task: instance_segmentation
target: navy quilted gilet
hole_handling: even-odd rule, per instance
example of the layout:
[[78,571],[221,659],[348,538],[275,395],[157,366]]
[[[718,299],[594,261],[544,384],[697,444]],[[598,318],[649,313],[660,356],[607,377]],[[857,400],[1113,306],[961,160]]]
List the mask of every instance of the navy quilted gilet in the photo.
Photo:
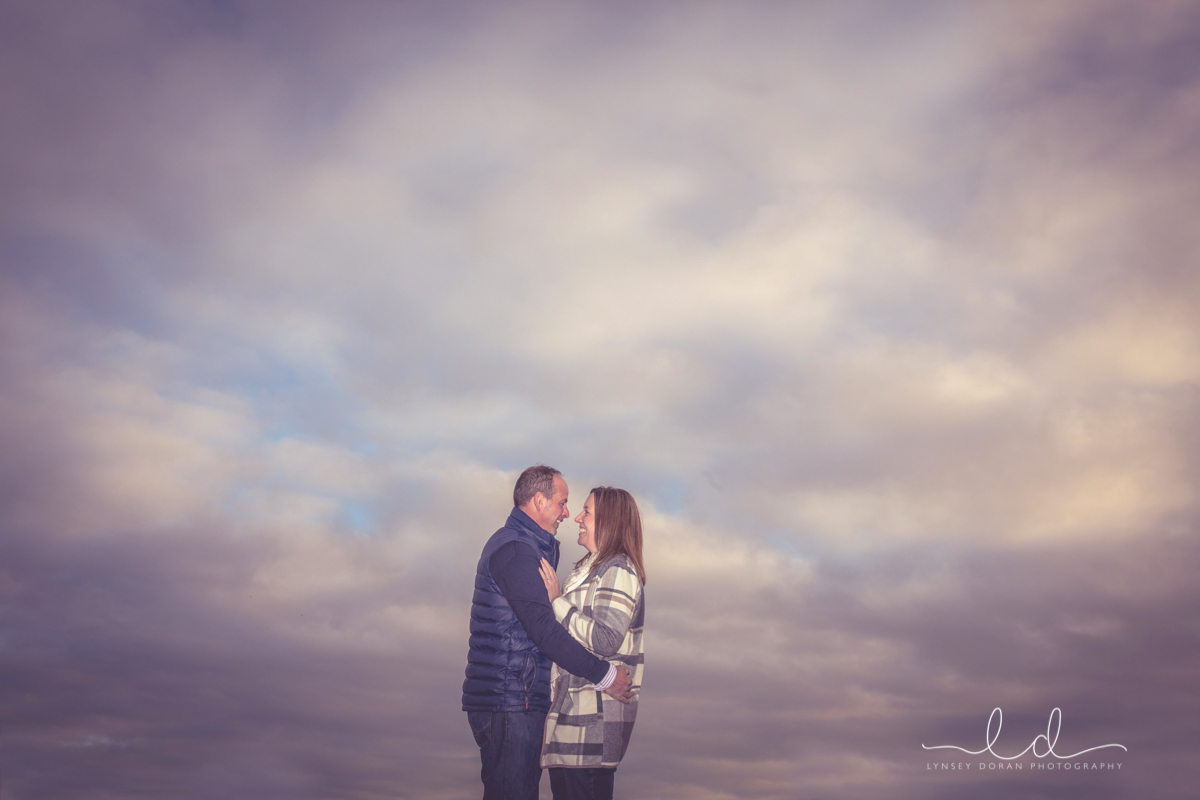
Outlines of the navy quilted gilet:
[[485,545],[477,567],[471,613],[468,661],[463,689],[463,711],[548,711],[550,703],[549,683],[551,663],[530,640],[517,617],[490,574],[489,561],[499,547],[514,541],[528,545],[539,558],[544,558],[557,569],[559,558],[559,542],[553,535],[540,528],[524,513],[515,508],[503,527],[495,532]]

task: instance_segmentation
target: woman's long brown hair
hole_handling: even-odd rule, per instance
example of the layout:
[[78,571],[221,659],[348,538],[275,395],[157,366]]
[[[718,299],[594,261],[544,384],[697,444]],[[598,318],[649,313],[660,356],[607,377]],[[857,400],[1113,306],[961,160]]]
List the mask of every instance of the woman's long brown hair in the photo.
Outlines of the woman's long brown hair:
[[[611,487],[596,487],[589,492],[593,498],[595,519],[594,528],[597,551],[589,572],[594,575],[600,566],[618,554],[623,554],[630,560],[643,586],[646,581],[642,555],[642,527],[639,509],[632,495],[625,490]],[[588,556],[576,563],[577,568]]]

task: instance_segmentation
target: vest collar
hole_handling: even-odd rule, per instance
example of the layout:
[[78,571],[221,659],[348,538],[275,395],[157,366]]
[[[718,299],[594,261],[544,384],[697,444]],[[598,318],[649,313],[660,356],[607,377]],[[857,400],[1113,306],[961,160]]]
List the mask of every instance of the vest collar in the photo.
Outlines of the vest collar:
[[544,557],[557,569],[559,559],[559,541],[554,535],[546,531],[527,514],[519,508],[514,507],[505,526],[525,531],[535,538]]

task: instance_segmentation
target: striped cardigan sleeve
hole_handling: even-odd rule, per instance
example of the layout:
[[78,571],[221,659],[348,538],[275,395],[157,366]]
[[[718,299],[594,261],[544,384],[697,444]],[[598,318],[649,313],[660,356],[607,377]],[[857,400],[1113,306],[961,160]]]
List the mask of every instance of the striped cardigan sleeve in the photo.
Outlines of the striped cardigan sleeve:
[[581,611],[560,595],[552,603],[556,617],[574,638],[598,656],[605,657],[617,654],[631,625],[641,586],[636,574],[626,566],[609,562],[593,579],[599,582],[591,606]]

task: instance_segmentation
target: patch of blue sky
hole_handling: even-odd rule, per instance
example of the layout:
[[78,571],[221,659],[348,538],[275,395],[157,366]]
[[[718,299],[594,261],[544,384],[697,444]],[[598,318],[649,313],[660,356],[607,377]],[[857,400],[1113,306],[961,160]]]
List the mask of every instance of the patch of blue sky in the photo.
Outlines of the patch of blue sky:
[[656,510],[672,516],[676,516],[682,513],[686,507],[689,493],[688,485],[682,480],[675,478],[666,478],[659,481],[652,493],[652,499]]
[[515,471],[518,469],[524,469],[527,465],[522,466],[523,462],[519,462],[512,457],[504,456],[490,459],[492,464],[498,469],[505,472]]
[[811,562],[816,561],[820,555],[814,550],[804,546],[805,540],[797,536],[793,531],[775,530],[764,533],[764,539],[771,545],[793,560]]
[[254,498],[254,487],[241,482],[235,482],[228,490],[223,493],[220,499],[220,509],[231,517],[237,517]]
[[260,350],[231,359],[228,366],[209,377],[213,388],[240,398],[250,405],[259,424],[262,440],[271,443],[291,439],[334,442],[354,452],[378,453],[378,443],[371,440],[358,423],[363,417],[362,404],[337,377],[319,365],[280,358]]
[[[380,514],[373,504],[363,499],[316,493],[320,497],[334,501],[337,506],[330,517],[323,513],[313,521],[319,524],[330,524],[341,531],[369,537],[377,530]],[[248,514],[252,517],[264,511],[260,504],[265,492],[268,497],[273,489],[287,488],[269,480],[266,484],[237,484],[225,493],[221,499],[222,510],[233,518],[245,518]]]
[[370,536],[375,527],[377,516],[367,505],[361,502],[344,500],[341,505],[339,516],[339,523],[345,527],[360,535]]

